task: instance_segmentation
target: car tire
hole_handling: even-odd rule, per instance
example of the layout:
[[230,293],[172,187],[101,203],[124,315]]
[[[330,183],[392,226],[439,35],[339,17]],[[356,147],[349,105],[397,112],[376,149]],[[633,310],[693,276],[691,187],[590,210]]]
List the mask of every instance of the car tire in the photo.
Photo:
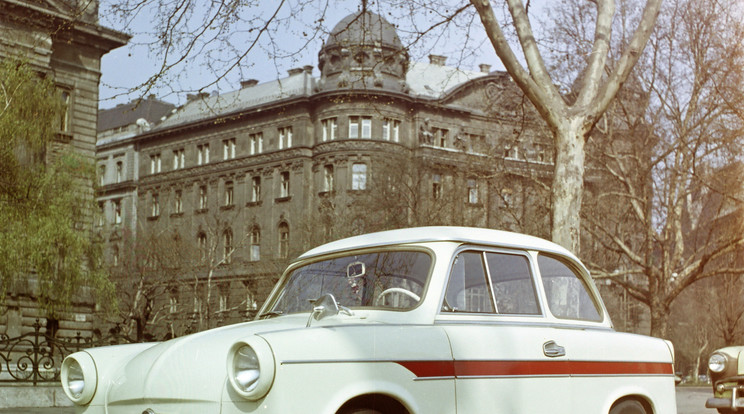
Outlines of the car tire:
[[608,414],[647,414],[646,410],[641,402],[634,400],[625,400],[613,406]]

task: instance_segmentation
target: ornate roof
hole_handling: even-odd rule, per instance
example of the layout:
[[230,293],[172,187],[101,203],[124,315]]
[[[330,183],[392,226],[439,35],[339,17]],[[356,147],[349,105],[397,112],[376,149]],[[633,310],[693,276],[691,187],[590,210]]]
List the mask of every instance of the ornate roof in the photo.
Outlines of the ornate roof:
[[372,12],[364,10],[350,15],[341,20],[334,28],[331,32],[323,48],[335,46],[347,47],[353,45],[372,45],[376,44],[402,50],[403,46],[397,34],[396,28],[381,16]]

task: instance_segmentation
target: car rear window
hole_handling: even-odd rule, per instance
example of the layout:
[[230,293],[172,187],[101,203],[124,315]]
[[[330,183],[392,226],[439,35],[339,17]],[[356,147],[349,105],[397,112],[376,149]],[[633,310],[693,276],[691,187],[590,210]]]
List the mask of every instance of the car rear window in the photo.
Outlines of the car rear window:
[[585,280],[567,264],[560,260],[551,256],[540,254],[538,258],[538,265],[545,290],[549,309],[556,318],[592,321],[598,321],[602,320],[600,309],[593,297]]

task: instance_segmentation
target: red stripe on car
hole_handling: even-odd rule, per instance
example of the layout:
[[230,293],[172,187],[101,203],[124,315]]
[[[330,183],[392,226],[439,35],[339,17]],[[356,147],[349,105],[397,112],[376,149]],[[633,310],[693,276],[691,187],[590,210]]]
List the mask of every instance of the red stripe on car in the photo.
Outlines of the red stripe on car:
[[551,376],[580,376],[589,375],[593,376],[632,375],[673,375],[673,366],[668,363],[646,362],[618,362],[596,361],[396,361],[419,378],[450,377],[462,378],[467,377]]

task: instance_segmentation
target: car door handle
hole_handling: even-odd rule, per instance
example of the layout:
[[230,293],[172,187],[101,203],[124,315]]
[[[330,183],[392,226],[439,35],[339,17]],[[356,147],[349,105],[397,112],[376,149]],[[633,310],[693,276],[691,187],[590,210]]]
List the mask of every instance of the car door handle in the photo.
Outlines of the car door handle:
[[565,356],[566,354],[565,348],[559,345],[554,341],[551,340],[543,344],[543,351],[545,356],[552,358]]

